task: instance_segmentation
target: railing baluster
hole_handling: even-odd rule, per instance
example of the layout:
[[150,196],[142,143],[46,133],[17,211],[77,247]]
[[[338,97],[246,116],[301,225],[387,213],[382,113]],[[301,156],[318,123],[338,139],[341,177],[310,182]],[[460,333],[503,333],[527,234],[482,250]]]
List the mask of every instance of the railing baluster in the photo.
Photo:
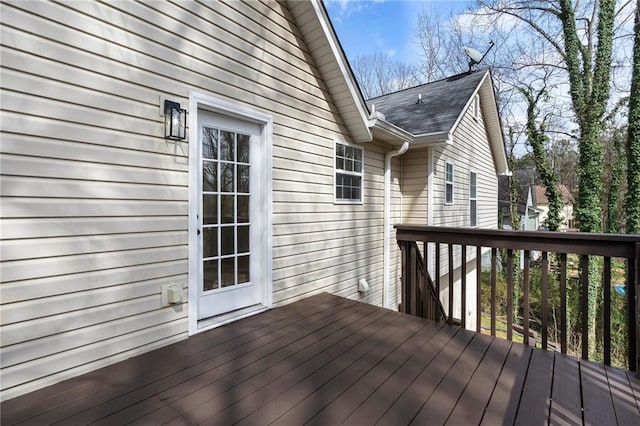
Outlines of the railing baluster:
[[508,249],[507,252],[507,339],[512,342],[513,336],[513,303],[514,281],[514,275],[513,266],[514,254],[512,249]]
[[524,266],[523,289],[523,340],[524,344],[529,345],[529,312],[530,308],[529,297],[530,271],[530,250],[524,250]]
[[431,309],[432,301],[430,296],[429,298],[429,283],[427,278],[429,274],[428,255],[428,245],[427,241],[422,241],[422,252],[424,255],[422,259],[422,268],[424,275],[422,278],[422,309],[425,318],[433,318],[433,310]]
[[567,269],[567,254],[563,252],[560,256],[560,296],[561,318],[561,353],[566,355],[567,351],[567,304],[566,291]]
[[605,365],[611,365],[611,317],[610,319],[611,311],[611,257],[604,257],[603,282],[604,299],[603,314],[603,346],[604,352],[603,356]]
[[453,289],[454,281],[454,277],[453,248],[452,244],[448,244],[448,296],[448,323],[453,325],[453,309],[454,287]]
[[435,284],[436,296],[440,301],[440,285],[441,265],[441,258],[440,243],[435,243]]
[[[571,353],[570,343],[575,329],[573,324],[568,323],[568,299],[578,297],[580,313],[576,312],[580,323],[578,334],[582,341],[581,357],[588,359],[591,350],[598,346],[596,341],[588,341],[593,331],[589,327],[590,278],[603,279],[603,363],[618,364],[622,361],[613,356],[618,350],[612,329],[612,280],[615,275],[611,259],[622,258],[627,260],[626,281],[628,346],[626,355],[629,369],[636,370],[639,377],[640,317],[639,312],[640,300],[636,300],[640,267],[640,237],[635,235],[586,234],[572,233],[461,229],[441,227],[419,227],[407,225],[396,225],[397,237],[402,257],[402,300],[398,309],[442,321],[459,324],[453,317],[455,307],[460,309],[460,326],[467,327],[467,292],[467,249],[475,245],[476,267],[476,331],[483,332],[482,243],[491,249],[490,306],[485,306],[485,315],[490,308],[491,335],[497,335],[498,303],[506,303],[507,339],[513,339],[514,323],[519,310],[515,300],[521,285],[524,299],[521,330],[526,344],[532,343],[530,322],[533,314],[531,307],[532,263],[531,254],[533,250],[542,253],[541,296],[540,312],[535,314],[542,322],[542,347],[548,349],[550,336],[559,335],[561,353]],[[555,276],[549,277],[551,261],[548,253],[559,253],[555,260],[560,266],[559,281],[560,303],[559,324],[550,324],[551,294],[554,290]],[[507,280],[507,294],[504,301],[497,295],[497,277],[498,271],[497,250],[506,250],[507,260],[505,271],[499,271]],[[580,278],[575,295],[569,294],[569,281],[574,269],[569,269],[569,256],[579,258]],[[442,272],[449,276],[448,307],[440,302],[440,280]],[[516,279],[518,275],[515,253],[522,249],[524,257],[524,278],[521,284]],[[589,271],[596,256],[603,257],[603,270]],[[434,253],[430,250],[435,250],[435,284],[431,279],[429,269]],[[461,246],[461,265],[455,266],[455,246]],[[460,305],[454,305],[455,285],[460,285]],[[447,257],[441,251],[443,243],[448,248]],[[442,262],[448,260],[448,268],[442,268]],[[417,245],[421,240],[424,246]]]
[[466,330],[466,268],[466,248],[467,246],[463,244],[461,247],[461,312],[460,316],[461,320],[461,327]]
[[496,281],[497,283],[496,274],[497,250],[495,247],[492,247],[491,252],[491,315],[491,335],[494,336],[496,335]]
[[415,249],[412,247],[409,251],[410,257],[409,261],[410,285],[410,306],[408,307],[411,315],[418,315],[417,308],[419,296],[417,281],[417,266]]
[[640,359],[638,359],[638,354],[640,342],[640,296],[636,301],[637,293],[637,287],[640,283],[640,243],[635,243],[635,258],[627,260],[627,299],[628,355],[628,359],[629,370],[636,370],[636,378],[640,378]]
[[588,298],[589,276],[589,257],[586,255],[582,255],[580,259],[581,289],[581,317],[582,323],[581,332],[582,358],[588,361],[588,350],[589,346],[588,337]]
[[481,256],[481,246],[477,246],[476,249],[476,305],[476,331],[480,334],[482,330],[481,327],[482,316],[481,307],[481,277],[482,279],[481,270],[482,265]]
[[548,286],[548,253],[543,251],[542,256],[542,281],[541,285],[542,311],[542,349],[547,351],[548,335]]

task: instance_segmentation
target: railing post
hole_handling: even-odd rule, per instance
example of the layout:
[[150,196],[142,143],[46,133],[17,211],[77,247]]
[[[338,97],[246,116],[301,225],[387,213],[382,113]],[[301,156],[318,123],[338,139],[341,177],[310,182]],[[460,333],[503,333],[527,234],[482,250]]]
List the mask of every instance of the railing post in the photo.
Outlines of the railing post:
[[496,292],[497,280],[496,276],[497,260],[497,249],[494,247],[492,247],[491,252],[491,262],[490,285],[491,285],[490,292],[490,312],[491,336],[496,336],[496,317],[497,313],[496,306]]
[[640,379],[640,360],[638,356],[640,353],[640,296],[638,298],[640,282],[640,243],[635,243],[635,255],[633,259],[628,259],[627,270],[627,287],[628,301],[627,305],[628,311],[628,343],[629,369],[636,371],[636,377]]

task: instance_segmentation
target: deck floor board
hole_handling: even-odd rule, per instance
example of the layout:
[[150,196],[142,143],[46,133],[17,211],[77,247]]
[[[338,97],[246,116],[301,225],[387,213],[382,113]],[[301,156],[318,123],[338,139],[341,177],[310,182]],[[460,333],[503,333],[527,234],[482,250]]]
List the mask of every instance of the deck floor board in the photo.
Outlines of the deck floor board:
[[554,358],[554,372],[552,390],[550,417],[550,423],[556,425],[573,425],[582,423],[580,378],[578,363],[572,358],[557,354]]
[[640,383],[631,373],[463,330],[324,293],[193,336],[185,340],[2,403],[0,407],[1,424],[101,424],[275,424],[286,425],[309,424],[455,424],[581,424],[583,411],[586,424],[640,424]]

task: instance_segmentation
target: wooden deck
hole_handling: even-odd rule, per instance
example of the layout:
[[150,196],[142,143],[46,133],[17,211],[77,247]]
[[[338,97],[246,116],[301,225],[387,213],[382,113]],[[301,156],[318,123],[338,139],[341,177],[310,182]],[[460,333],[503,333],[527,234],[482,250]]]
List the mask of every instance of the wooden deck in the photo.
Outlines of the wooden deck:
[[381,424],[396,425],[413,424],[432,425],[515,424],[640,424],[640,381],[622,371],[466,331],[326,294],[322,294],[200,334],[178,343],[5,402],[0,407],[2,424],[127,424],[283,424]]

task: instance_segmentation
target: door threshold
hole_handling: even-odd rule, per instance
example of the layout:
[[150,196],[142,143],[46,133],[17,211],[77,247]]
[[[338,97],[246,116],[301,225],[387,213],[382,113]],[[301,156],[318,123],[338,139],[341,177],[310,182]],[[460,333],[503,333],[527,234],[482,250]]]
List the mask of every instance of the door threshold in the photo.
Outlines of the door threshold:
[[232,311],[227,313],[204,319],[198,320],[196,333],[202,332],[214,328],[254,315],[267,311],[269,308],[261,304],[257,304],[248,307]]

